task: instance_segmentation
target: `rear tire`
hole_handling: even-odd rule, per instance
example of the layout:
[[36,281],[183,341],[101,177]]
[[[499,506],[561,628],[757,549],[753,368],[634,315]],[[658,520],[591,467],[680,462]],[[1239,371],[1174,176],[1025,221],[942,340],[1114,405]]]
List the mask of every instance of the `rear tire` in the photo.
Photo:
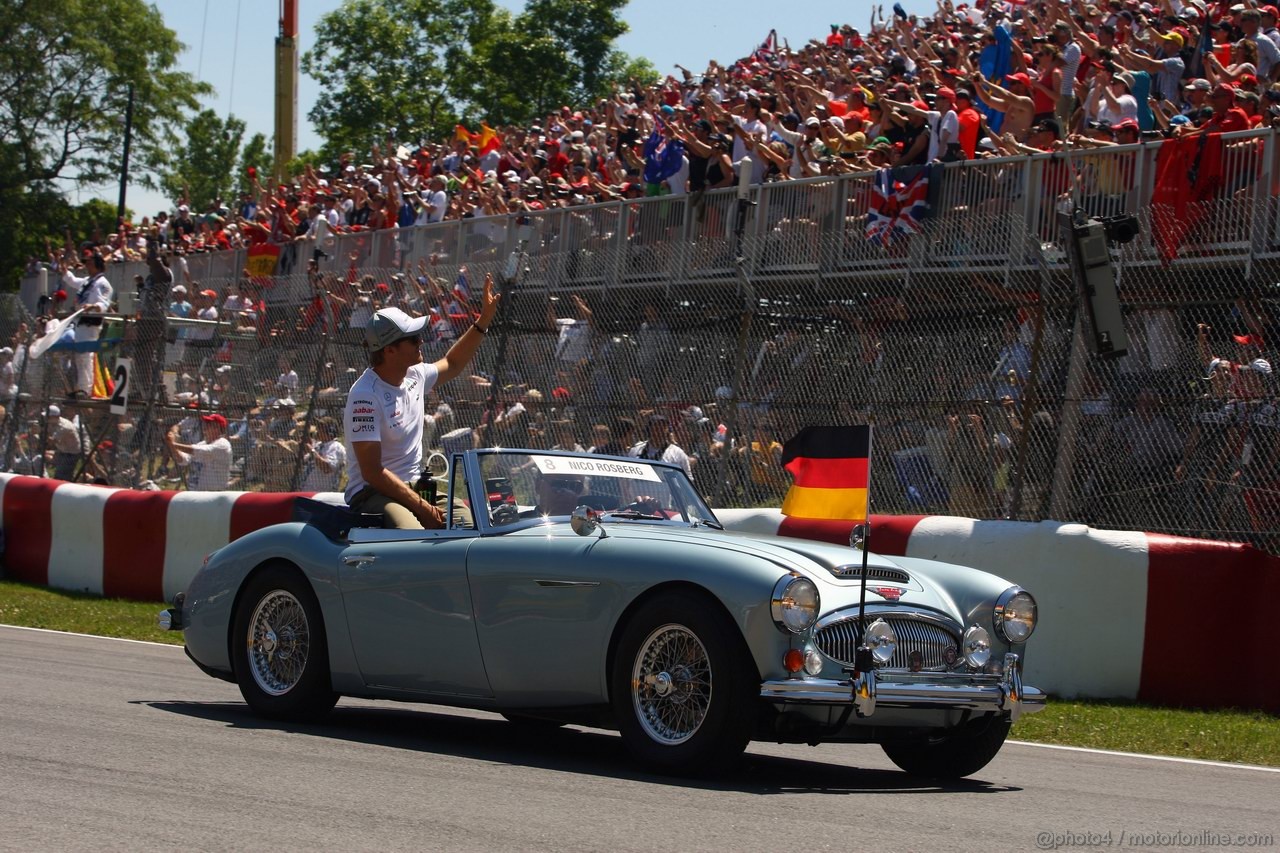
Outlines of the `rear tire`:
[[623,627],[611,675],[611,699],[615,718],[626,746],[640,762],[660,771],[678,774],[702,774],[722,770],[738,759],[749,741],[754,725],[760,685],[759,675],[737,627],[714,601],[698,595],[671,592],[659,596],[642,605]]
[[269,718],[294,721],[316,720],[330,711],[338,698],[331,686],[326,638],[319,604],[308,582],[294,568],[276,565],[257,573],[244,588],[235,615],[231,639],[231,654],[234,673],[244,699],[255,713]]
[[1013,724],[1008,718],[989,717],[967,723],[945,737],[917,742],[891,743],[882,744],[882,749],[895,765],[912,775],[931,778],[955,779],[970,775],[985,767],[999,752]]

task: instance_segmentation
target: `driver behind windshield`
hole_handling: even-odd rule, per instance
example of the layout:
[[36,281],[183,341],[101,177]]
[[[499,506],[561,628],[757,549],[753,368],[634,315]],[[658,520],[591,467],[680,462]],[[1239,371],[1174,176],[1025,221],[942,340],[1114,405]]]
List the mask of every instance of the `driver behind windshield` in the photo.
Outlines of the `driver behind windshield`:
[[570,475],[548,474],[540,472],[535,483],[535,492],[538,504],[532,509],[523,511],[519,514],[522,519],[571,514],[577,506],[585,485],[583,477]]

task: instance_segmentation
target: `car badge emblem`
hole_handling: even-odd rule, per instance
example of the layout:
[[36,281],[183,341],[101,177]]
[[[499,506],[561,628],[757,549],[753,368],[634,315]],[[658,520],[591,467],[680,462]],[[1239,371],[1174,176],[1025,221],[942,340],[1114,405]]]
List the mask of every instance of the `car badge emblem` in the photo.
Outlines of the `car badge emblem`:
[[881,596],[890,601],[896,601],[900,599],[903,591],[901,588],[893,587],[868,587],[868,591],[873,592]]
[[958,659],[958,650],[953,646],[949,646],[943,649],[943,659],[945,664],[949,666],[954,665]]

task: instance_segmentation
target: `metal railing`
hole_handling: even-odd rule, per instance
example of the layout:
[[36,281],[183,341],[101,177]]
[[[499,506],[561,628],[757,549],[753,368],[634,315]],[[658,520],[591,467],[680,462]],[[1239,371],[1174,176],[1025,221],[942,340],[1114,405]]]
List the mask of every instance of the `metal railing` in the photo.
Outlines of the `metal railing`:
[[[209,342],[177,346],[181,324],[170,320],[153,425],[85,409],[88,431],[127,437],[113,466],[82,466],[123,485],[182,478],[163,450],[163,432],[187,416],[183,403],[225,412],[239,427],[233,486],[290,489],[311,476],[300,453],[316,420],[338,414],[349,380],[364,367],[360,320],[383,303],[436,314],[428,357],[442,355],[489,272],[501,279],[512,252],[524,251],[500,331],[506,347],[486,343],[468,375],[433,393],[428,440],[584,445],[641,441],[649,412],[666,412],[703,490],[724,505],[777,502],[788,481],[777,465],[778,444],[803,424],[873,421],[878,425],[872,496],[878,511],[949,512],[976,517],[1047,518],[1253,541],[1275,550],[1280,522],[1280,441],[1275,441],[1275,375],[1245,368],[1214,382],[1204,380],[1209,355],[1247,365],[1272,358],[1271,328],[1280,334],[1280,208],[1273,183],[1280,138],[1268,130],[1224,136],[1222,191],[1191,214],[1176,259],[1162,260],[1152,229],[1167,227],[1168,211],[1154,209],[1159,143],[949,164],[931,174],[930,209],[911,237],[885,246],[866,235],[875,175],[857,174],[757,185],[740,242],[735,236],[736,195],[729,190],[448,222],[417,228],[338,235],[326,246],[295,242],[260,292],[266,307],[251,323],[221,324]],[[1116,249],[1118,284],[1132,346],[1124,359],[1099,361],[1086,349],[1056,217],[1076,205],[1093,215],[1136,214],[1142,226],[1138,239]],[[57,352],[22,380],[1,433],[10,467],[51,446],[37,412],[63,397]],[[178,281],[221,291],[245,274],[242,252],[188,256]],[[281,357],[297,369],[298,385],[292,413],[273,409]],[[0,307],[0,333],[11,340],[29,311],[14,298]],[[117,288],[133,289],[134,264],[108,270]],[[128,355],[140,345],[125,329],[118,353]],[[315,309],[316,283],[338,298]],[[304,273],[319,247],[319,279]],[[556,319],[575,319],[580,332],[564,333]]]

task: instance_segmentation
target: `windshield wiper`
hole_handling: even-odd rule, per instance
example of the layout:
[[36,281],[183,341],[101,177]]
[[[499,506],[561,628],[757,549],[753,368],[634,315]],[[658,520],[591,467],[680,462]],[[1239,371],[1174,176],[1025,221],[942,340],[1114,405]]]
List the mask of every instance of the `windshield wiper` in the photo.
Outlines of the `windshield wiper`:
[[723,525],[716,521],[708,519],[694,518],[691,523],[695,526],[703,525],[718,530],[724,530]]
[[606,516],[637,520],[668,520],[665,515],[643,513],[635,510],[618,510],[605,513]]

